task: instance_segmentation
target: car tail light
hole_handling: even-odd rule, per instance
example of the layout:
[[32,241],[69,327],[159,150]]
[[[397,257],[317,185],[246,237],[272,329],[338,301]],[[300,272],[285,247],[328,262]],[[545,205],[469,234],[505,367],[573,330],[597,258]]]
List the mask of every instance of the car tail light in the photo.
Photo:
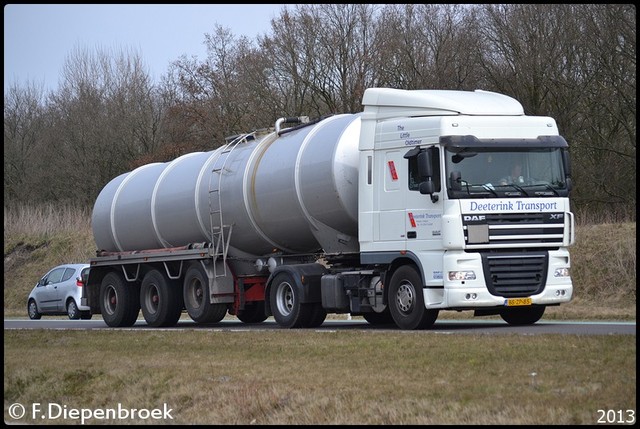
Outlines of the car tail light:
[[79,287],[83,287],[84,285],[84,284],[83,280],[79,277],[77,277],[76,280],[76,285]]

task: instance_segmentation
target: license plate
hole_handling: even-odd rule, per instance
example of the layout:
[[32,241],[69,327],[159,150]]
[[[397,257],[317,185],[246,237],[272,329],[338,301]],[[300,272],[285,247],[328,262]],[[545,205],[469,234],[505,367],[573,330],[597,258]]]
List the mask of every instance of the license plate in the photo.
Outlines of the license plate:
[[505,302],[505,306],[527,306],[532,305],[532,299],[530,298],[510,298],[512,299],[507,299]]

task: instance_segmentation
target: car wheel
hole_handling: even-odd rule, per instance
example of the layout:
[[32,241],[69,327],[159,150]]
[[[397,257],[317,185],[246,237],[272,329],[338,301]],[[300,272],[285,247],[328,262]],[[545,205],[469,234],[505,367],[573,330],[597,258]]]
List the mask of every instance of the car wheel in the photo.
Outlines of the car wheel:
[[34,300],[30,300],[28,304],[28,314],[30,319],[35,320],[41,319],[42,315],[42,314],[38,312],[37,306]]
[[68,317],[72,320],[76,320],[80,318],[80,312],[74,300],[72,298],[67,304],[67,313]]

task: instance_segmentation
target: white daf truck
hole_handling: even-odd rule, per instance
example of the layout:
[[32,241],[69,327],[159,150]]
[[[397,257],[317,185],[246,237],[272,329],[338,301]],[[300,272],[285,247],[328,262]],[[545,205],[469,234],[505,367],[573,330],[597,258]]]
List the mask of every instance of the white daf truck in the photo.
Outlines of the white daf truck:
[[542,317],[546,308],[572,300],[569,246],[575,242],[574,217],[570,209],[571,176],[567,142],[560,136],[554,118],[525,115],[521,103],[507,96],[485,91],[370,89],[364,95],[362,113],[334,115],[314,120],[303,117],[277,119],[274,128],[231,137],[217,150],[186,154],[170,162],[149,164],[119,176],[106,185],[95,202],[92,224],[97,250],[82,301],[111,326],[132,326],[141,312],[148,326],[173,326],[185,311],[196,323],[219,323],[228,313],[247,323],[259,323],[272,316],[282,328],[316,327],[323,323],[328,313],[359,315],[372,324],[393,324],[404,330],[429,328],[442,310],[473,311],[475,315],[499,315],[511,325],[533,324]]

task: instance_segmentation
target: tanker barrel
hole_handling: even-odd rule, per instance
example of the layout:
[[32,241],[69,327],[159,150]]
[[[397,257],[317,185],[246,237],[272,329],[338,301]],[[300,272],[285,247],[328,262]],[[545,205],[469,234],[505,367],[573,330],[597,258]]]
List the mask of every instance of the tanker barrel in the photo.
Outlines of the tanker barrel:
[[[214,231],[233,231],[225,236],[230,252],[254,260],[274,253],[274,249],[285,254],[298,254],[315,252],[321,249],[333,253],[357,252],[358,152],[360,129],[360,115],[341,114],[284,130],[281,136],[273,132],[263,136],[248,135],[232,138],[231,143],[209,152],[196,152],[183,155],[169,162],[149,164],[119,176],[106,185],[96,200],[92,218],[92,228],[98,249],[109,251],[127,251],[184,246],[193,243],[215,241]],[[306,117],[297,117],[302,124]],[[292,118],[282,118],[280,124]]]

